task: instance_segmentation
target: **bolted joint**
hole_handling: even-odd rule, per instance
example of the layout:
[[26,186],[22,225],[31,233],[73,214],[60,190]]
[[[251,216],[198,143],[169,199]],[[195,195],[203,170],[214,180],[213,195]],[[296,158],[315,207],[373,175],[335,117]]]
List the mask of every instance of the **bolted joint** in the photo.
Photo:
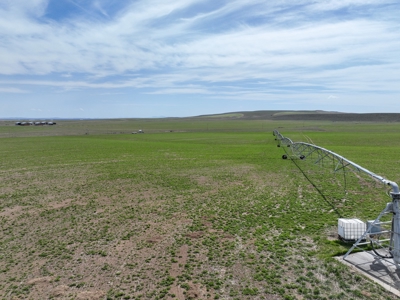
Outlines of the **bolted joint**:
[[393,202],[395,200],[400,200],[400,193],[395,193],[391,192],[390,194],[392,198]]

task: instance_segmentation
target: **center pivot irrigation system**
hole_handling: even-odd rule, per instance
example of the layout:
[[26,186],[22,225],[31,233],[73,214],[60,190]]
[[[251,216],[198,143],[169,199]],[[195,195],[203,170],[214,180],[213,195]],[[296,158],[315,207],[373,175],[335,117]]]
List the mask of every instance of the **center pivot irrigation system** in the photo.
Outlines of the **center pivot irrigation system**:
[[[399,209],[400,193],[399,188],[396,183],[374,173],[335,153],[331,151],[312,144],[301,142],[294,142],[280,134],[276,129],[272,132],[279,147],[284,147],[285,153],[282,157],[284,159],[295,159],[306,160],[316,165],[327,166],[331,166],[334,173],[347,170],[358,173],[363,173],[377,181],[391,188],[390,195],[392,202],[387,203],[386,207],[375,220],[367,222],[366,230],[352,241],[356,241],[343,258],[344,259],[356,248],[363,249],[358,246],[366,245],[370,245],[372,249],[373,254],[382,258],[392,258],[396,265],[400,265],[400,207]],[[387,221],[381,221],[381,218],[386,215],[391,215],[391,220]]]

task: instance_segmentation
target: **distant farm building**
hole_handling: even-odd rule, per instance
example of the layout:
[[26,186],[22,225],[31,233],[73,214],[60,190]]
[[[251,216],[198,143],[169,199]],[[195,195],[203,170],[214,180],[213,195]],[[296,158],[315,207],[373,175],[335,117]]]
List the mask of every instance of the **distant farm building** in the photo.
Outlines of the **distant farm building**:
[[37,126],[52,125],[56,125],[56,122],[47,122],[43,121],[41,122],[15,122],[15,125],[20,126],[33,126],[31,125]]
[[144,133],[144,131],[140,129],[140,131],[139,129],[136,133],[136,131],[132,132],[132,134]]

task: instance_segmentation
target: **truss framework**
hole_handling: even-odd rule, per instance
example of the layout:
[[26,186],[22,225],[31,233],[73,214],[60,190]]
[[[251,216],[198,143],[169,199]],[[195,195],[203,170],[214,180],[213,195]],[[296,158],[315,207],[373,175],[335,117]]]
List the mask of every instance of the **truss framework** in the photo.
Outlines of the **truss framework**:
[[[386,258],[392,257],[395,264],[400,264],[400,192],[397,183],[386,179],[368,170],[336,153],[316,145],[302,142],[294,142],[290,139],[281,135],[278,130],[274,130],[273,134],[278,143],[278,147],[287,147],[288,151],[284,150],[289,156],[285,154],[281,158],[288,159],[286,158],[307,160],[316,165],[327,167],[332,167],[334,172],[350,170],[348,171],[360,172],[364,173],[383,184],[391,187],[390,193],[392,200],[375,220],[368,227],[365,233],[356,241],[343,258],[344,259],[355,249],[363,245],[370,244],[373,249],[375,254],[381,257]],[[382,216],[392,213],[392,219],[388,222],[381,221]],[[387,252],[389,256],[381,254],[382,250]],[[371,231],[375,227],[380,228],[379,231]],[[391,225],[387,229],[387,224]]]

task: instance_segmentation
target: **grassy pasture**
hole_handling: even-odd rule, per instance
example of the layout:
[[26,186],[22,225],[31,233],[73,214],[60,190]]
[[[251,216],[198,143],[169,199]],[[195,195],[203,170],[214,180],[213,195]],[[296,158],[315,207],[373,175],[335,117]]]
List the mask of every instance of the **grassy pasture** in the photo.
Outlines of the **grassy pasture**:
[[18,137],[41,136],[89,135],[120,134],[129,134],[137,131],[141,129],[148,133],[162,133],[171,131],[180,132],[219,132],[224,131],[233,132],[244,131],[242,132],[254,131],[259,132],[271,127],[269,125],[272,121],[256,120],[250,122],[246,120],[235,119],[241,114],[227,114],[227,115],[191,118],[183,119],[172,118],[168,119],[121,119],[99,120],[63,120],[57,121],[57,125],[51,126],[15,126],[14,121],[0,121],[0,137]]
[[[290,122],[196,119],[168,119],[164,120],[121,120],[60,122],[54,127],[19,127],[10,122],[0,124],[0,244],[0,296],[5,299],[286,299],[396,299],[390,293],[332,259],[334,255],[345,253],[349,246],[338,242],[334,237],[338,217],[356,217],[366,220],[375,218],[390,199],[385,194],[385,188],[361,174],[343,176],[315,166],[305,161],[281,160],[284,149],[277,147],[271,132],[275,128],[294,141],[309,141],[338,153],[368,169],[393,181],[400,182],[397,167],[399,163],[400,125],[395,123]],[[142,128],[146,134],[129,134]]]

